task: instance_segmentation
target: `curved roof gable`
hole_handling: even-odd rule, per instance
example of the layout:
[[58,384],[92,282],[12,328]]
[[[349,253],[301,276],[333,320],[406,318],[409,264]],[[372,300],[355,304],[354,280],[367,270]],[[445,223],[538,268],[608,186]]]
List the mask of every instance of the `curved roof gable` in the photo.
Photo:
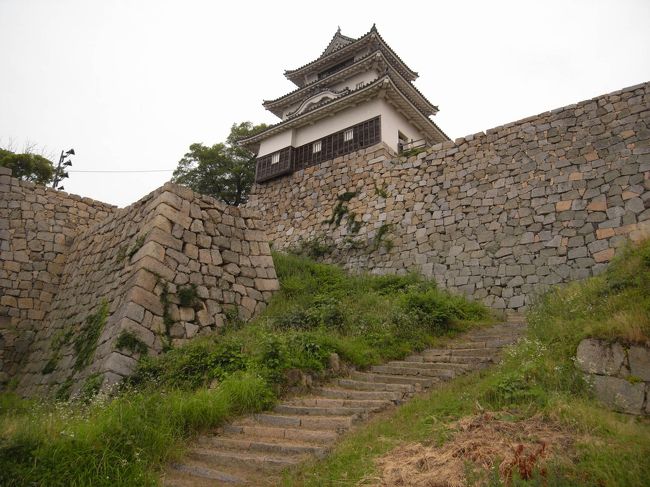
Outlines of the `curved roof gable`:
[[356,50],[374,42],[378,43],[379,47],[392,62],[396,64],[397,68],[408,81],[413,81],[418,77],[418,73],[409,68],[384,40],[379,33],[374,23],[371,30],[367,33],[355,40],[352,38],[344,36],[337,31],[328,46],[320,57],[298,68],[291,70],[285,70],[285,77],[300,87],[305,86],[304,75],[315,70],[319,70],[327,67],[346,55],[353,54]]
[[319,58],[319,59],[330,54],[335,51],[343,47],[356,41],[357,39],[343,35],[341,31],[339,26],[336,32],[328,45]]

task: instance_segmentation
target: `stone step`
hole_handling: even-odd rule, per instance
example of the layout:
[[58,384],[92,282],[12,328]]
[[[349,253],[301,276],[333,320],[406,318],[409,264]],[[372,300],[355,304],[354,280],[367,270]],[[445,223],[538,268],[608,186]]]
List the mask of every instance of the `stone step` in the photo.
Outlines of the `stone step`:
[[317,429],[330,430],[334,431],[347,429],[351,427],[353,423],[357,418],[354,416],[305,416],[287,415],[267,413],[261,413],[254,416],[256,421],[262,425],[268,425],[294,428]]
[[234,465],[249,468],[280,469],[297,464],[303,459],[303,455],[272,455],[264,453],[250,452],[244,452],[196,447],[191,449],[188,453],[188,457],[192,459],[198,460],[210,466],[227,466]]
[[401,361],[392,361],[387,363],[388,366],[408,368],[425,368],[431,370],[455,370],[461,372],[465,371],[471,368],[471,366],[467,364],[461,363],[437,362],[425,362],[422,356],[413,358],[420,358],[417,360],[411,358]]
[[431,378],[449,379],[454,377],[459,374],[450,368],[451,369],[430,369],[423,367],[401,367],[385,365],[383,366],[373,366],[370,370],[374,373],[401,376],[413,376]]
[[458,349],[498,349],[505,345],[502,340],[497,341],[495,340],[488,341],[482,340],[473,341],[469,340],[471,341],[466,341],[448,344],[446,348],[451,350]]
[[333,387],[322,387],[314,390],[315,393],[326,398],[350,400],[360,400],[364,401],[369,400],[385,400],[393,402],[400,402],[404,397],[404,393],[400,392],[386,391],[376,391],[356,390]]
[[[452,356],[448,355],[444,356],[436,355],[422,355],[420,356],[425,363],[438,363],[461,364],[465,364],[473,368],[481,364],[489,364],[495,362],[496,356],[491,355],[489,356]],[[414,358],[410,357],[407,359],[411,360]]]
[[525,332],[525,329],[521,329],[520,327],[512,327],[510,328],[504,328],[496,330],[478,330],[470,331],[462,336],[461,338],[470,337],[474,338],[479,337],[487,339],[504,339],[522,336]]
[[277,440],[285,440],[283,439],[326,445],[333,443],[337,439],[338,435],[337,431],[332,431],[317,429],[312,430],[304,428],[287,428],[268,426],[263,426],[251,421],[252,424],[229,424],[222,427],[223,431],[228,434],[239,434],[251,438],[269,438]]
[[281,404],[274,407],[275,413],[290,415],[302,415],[325,416],[344,416],[363,415],[367,413],[367,408],[336,406],[308,406],[285,404]]
[[312,396],[305,398],[297,398],[288,403],[289,405],[316,407],[322,407],[335,408],[339,407],[354,408],[360,408],[364,410],[377,411],[381,410],[388,406],[392,405],[394,401],[388,400],[378,400],[366,399],[362,400],[354,399],[335,399],[317,396]]
[[228,485],[245,485],[250,475],[238,475],[202,465],[197,463],[189,462],[174,463],[167,472],[163,481],[164,487],[193,487],[214,486],[216,482]]
[[364,380],[346,379],[338,379],[337,384],[344,388],[348,388],[357,391],[390,391],[392,392],[399,391],[403,393],[412,393],[416,391],[415,385],[411,384],[382,383],[380,382],[369,382]]
[[497,355],[498,351],[493,349],[477,348],[462,348],[460,349],[433,349],[422,352],[422,357],[437,357],[443,359],[449,357],[456,357],[460,356],[467,357],[490,358]]
[[231,450],[265,452],[277,455],[301,455],[312,454],[321,457],[325,455],[329,449],[322,446],[317,446],[312,444],[291,442],[288,440],[262,440],[254,438],[247,438],[242,435],[233,435],[229,437],[223,436],[202,436],[198,441],[199,444],[207,447]]
[[421,377],[417,377],[371,373],[354,371],[351,375],[351,378],[356,380],[374,383],[393,384],[405,384],[423,387],[428,387],[438,380],[433,377],[427,378]]
[[370,372],[353,371],[349,377],[337,379],[328,385],[313,389],[311,396],[291,398],[276,406],[274,411],[249,416],[222,427],[218,435],[200,437],[186,459],[174,469],[169,468],[163,484],[169,487],[198,487],[218,485],[281,485],[282,469],[314,456],[323,457],[337,440],[340,434],[352,427],[353,423],[368,416],[369,411],[377,411],[404,401],[416,392],[448,378],[485,367],[497,361],[502,347],[516,341],[526,328],[508,324],[469,332],[442,348],[429,349],[401,360],[371,367]]

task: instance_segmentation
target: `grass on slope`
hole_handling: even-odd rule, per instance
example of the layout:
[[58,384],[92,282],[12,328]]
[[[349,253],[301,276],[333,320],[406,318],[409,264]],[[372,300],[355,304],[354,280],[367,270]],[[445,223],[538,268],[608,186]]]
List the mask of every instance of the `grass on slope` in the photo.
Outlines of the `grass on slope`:
[[10,394],[0,395],[0,485],[15,486],[32,485],[49,486],[156,485],[156,470],[182,448],[183,441],[195,433],[217,425],[233,415],[256,411],[270,406],[286,384],[287,372],[293,368],[325,376],[330,355],[336,352],[346,363],[361,367],[384,360],[401,357],[462,329],[469,322],[490,321],[484,307],[438,290],[435,284],[416,275],[394,276],[350,276],[336,266],[319,264],[302,257],[276,254],[274,260],[282,287],[263,315],[246,326],[233,320],[219,336],[203,338],[156,358],[144,358],[127,386],[113,398],[100,396],[66,403],[36,403],[19,400]]
[[[385,417],[379,417],[355,433],[348,436],[326,460],[304,466],[286,476],[284,486],[378,485],[381,474],[374,461],[398,446],[420,441],[426,445],[441,445],[453,438],[455,421],[484,410],[493,411],[514,421],[540,416],[550,423],[558,424],[575,439],[572,448],[554,457],[546,467],[546,471],[536,470],[530,480],[513,479],[510,485],[605,486],[642,486],[650,476],[650,421],[609,411],[592,399],[588,386],[574,366],[572,358],[580,340],[586,337],[600,337],[631,342],[649,342],[650,304],[650,241],[627,247],[601,276],[554,289],[542,296],[528,314],[528,337],[509,350],[498,367],[458,379],[414,400]],[[488,472],[483,485],[503,485],[497,472]],[[469,473],[466,479],[460,479],[461,485],[473,485]]]

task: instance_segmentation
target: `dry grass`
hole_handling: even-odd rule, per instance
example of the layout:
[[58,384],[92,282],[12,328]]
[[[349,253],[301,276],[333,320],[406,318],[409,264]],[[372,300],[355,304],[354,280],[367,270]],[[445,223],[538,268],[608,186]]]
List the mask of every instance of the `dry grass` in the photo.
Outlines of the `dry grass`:
[[523,420],[513,421],[502,419],[496,413],[484,413],[464,418],[450,425],[451,438],[441,446],[429,446],[418,443],[401,446],[376,460],[380,476],[364,479],[358,484],[386,487],[403,486],[426,487],[459,487],[473,483],[477,485],[486,485],[492,475],[498,472],[499,479],[507,485],[513,477],[528,479],[535,475],[546,475],[545,464],[556,453],[565,453],[572,448],[574,435],[554,423],[542,419],[538,416]]

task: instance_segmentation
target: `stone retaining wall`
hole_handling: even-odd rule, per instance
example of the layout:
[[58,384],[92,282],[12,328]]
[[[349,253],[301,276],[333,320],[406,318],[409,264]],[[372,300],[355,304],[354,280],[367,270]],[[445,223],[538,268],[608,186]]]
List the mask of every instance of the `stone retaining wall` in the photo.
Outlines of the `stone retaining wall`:
[[[110,385],[130,374],[142,352],[157,354],[168,347],[179,345],[196,336],[215,332],[229,319],[248,319],[263,309],[278,285],[268,242],[259,219],[253,211],[228,206],[211,198],[199,195],[186,188],[169,183],[126,208],[112,211],[100,221],[69,235],[69,245],[61,251],[56,284],[52,288],[48,307],[31,324],[34,338],[24,352],[24,361],[9,361],[13,366],[6,374],[15,378],[18,392],[26,395],[52,393],[64,397],[92,384]],[[4,314],[15,314],[15,302],[2,305]],[[36,282],[25,279],[23,287],[37,286]],[[38,255],[34,255],[24,266],[38,260]]]
[[255,185],[248,206],[259,211],[269,224],[268,233],[276,249],[308,244],[312,251],[355,270],[379,273],[401,273],[414,270],[433,277],[444,286],[482,300],[491,307],[519,309],[530,303],[537,291],[550,285],[584,278],[600,271],[628,237],[642,238],[650,227],[650,82],[432,147],[412,157],[397,157],[383,144],[302,170],[286,177]]
[[650,415],[650,347],[638,345],[627,345],[620,343],[594,339],[585,339],[579,345],[576,356],[576,366],[585,373],[587,380],[592,384],[594,393],[597,398],[611,408],[618,411],[638,415]]
[[93,223],[104,219],[115,210],[115,206],[11,178],[11,169],[0,167],[0,384],[16,373],[45,317],[58,288],[66,254],[77,232],[86,228]]

